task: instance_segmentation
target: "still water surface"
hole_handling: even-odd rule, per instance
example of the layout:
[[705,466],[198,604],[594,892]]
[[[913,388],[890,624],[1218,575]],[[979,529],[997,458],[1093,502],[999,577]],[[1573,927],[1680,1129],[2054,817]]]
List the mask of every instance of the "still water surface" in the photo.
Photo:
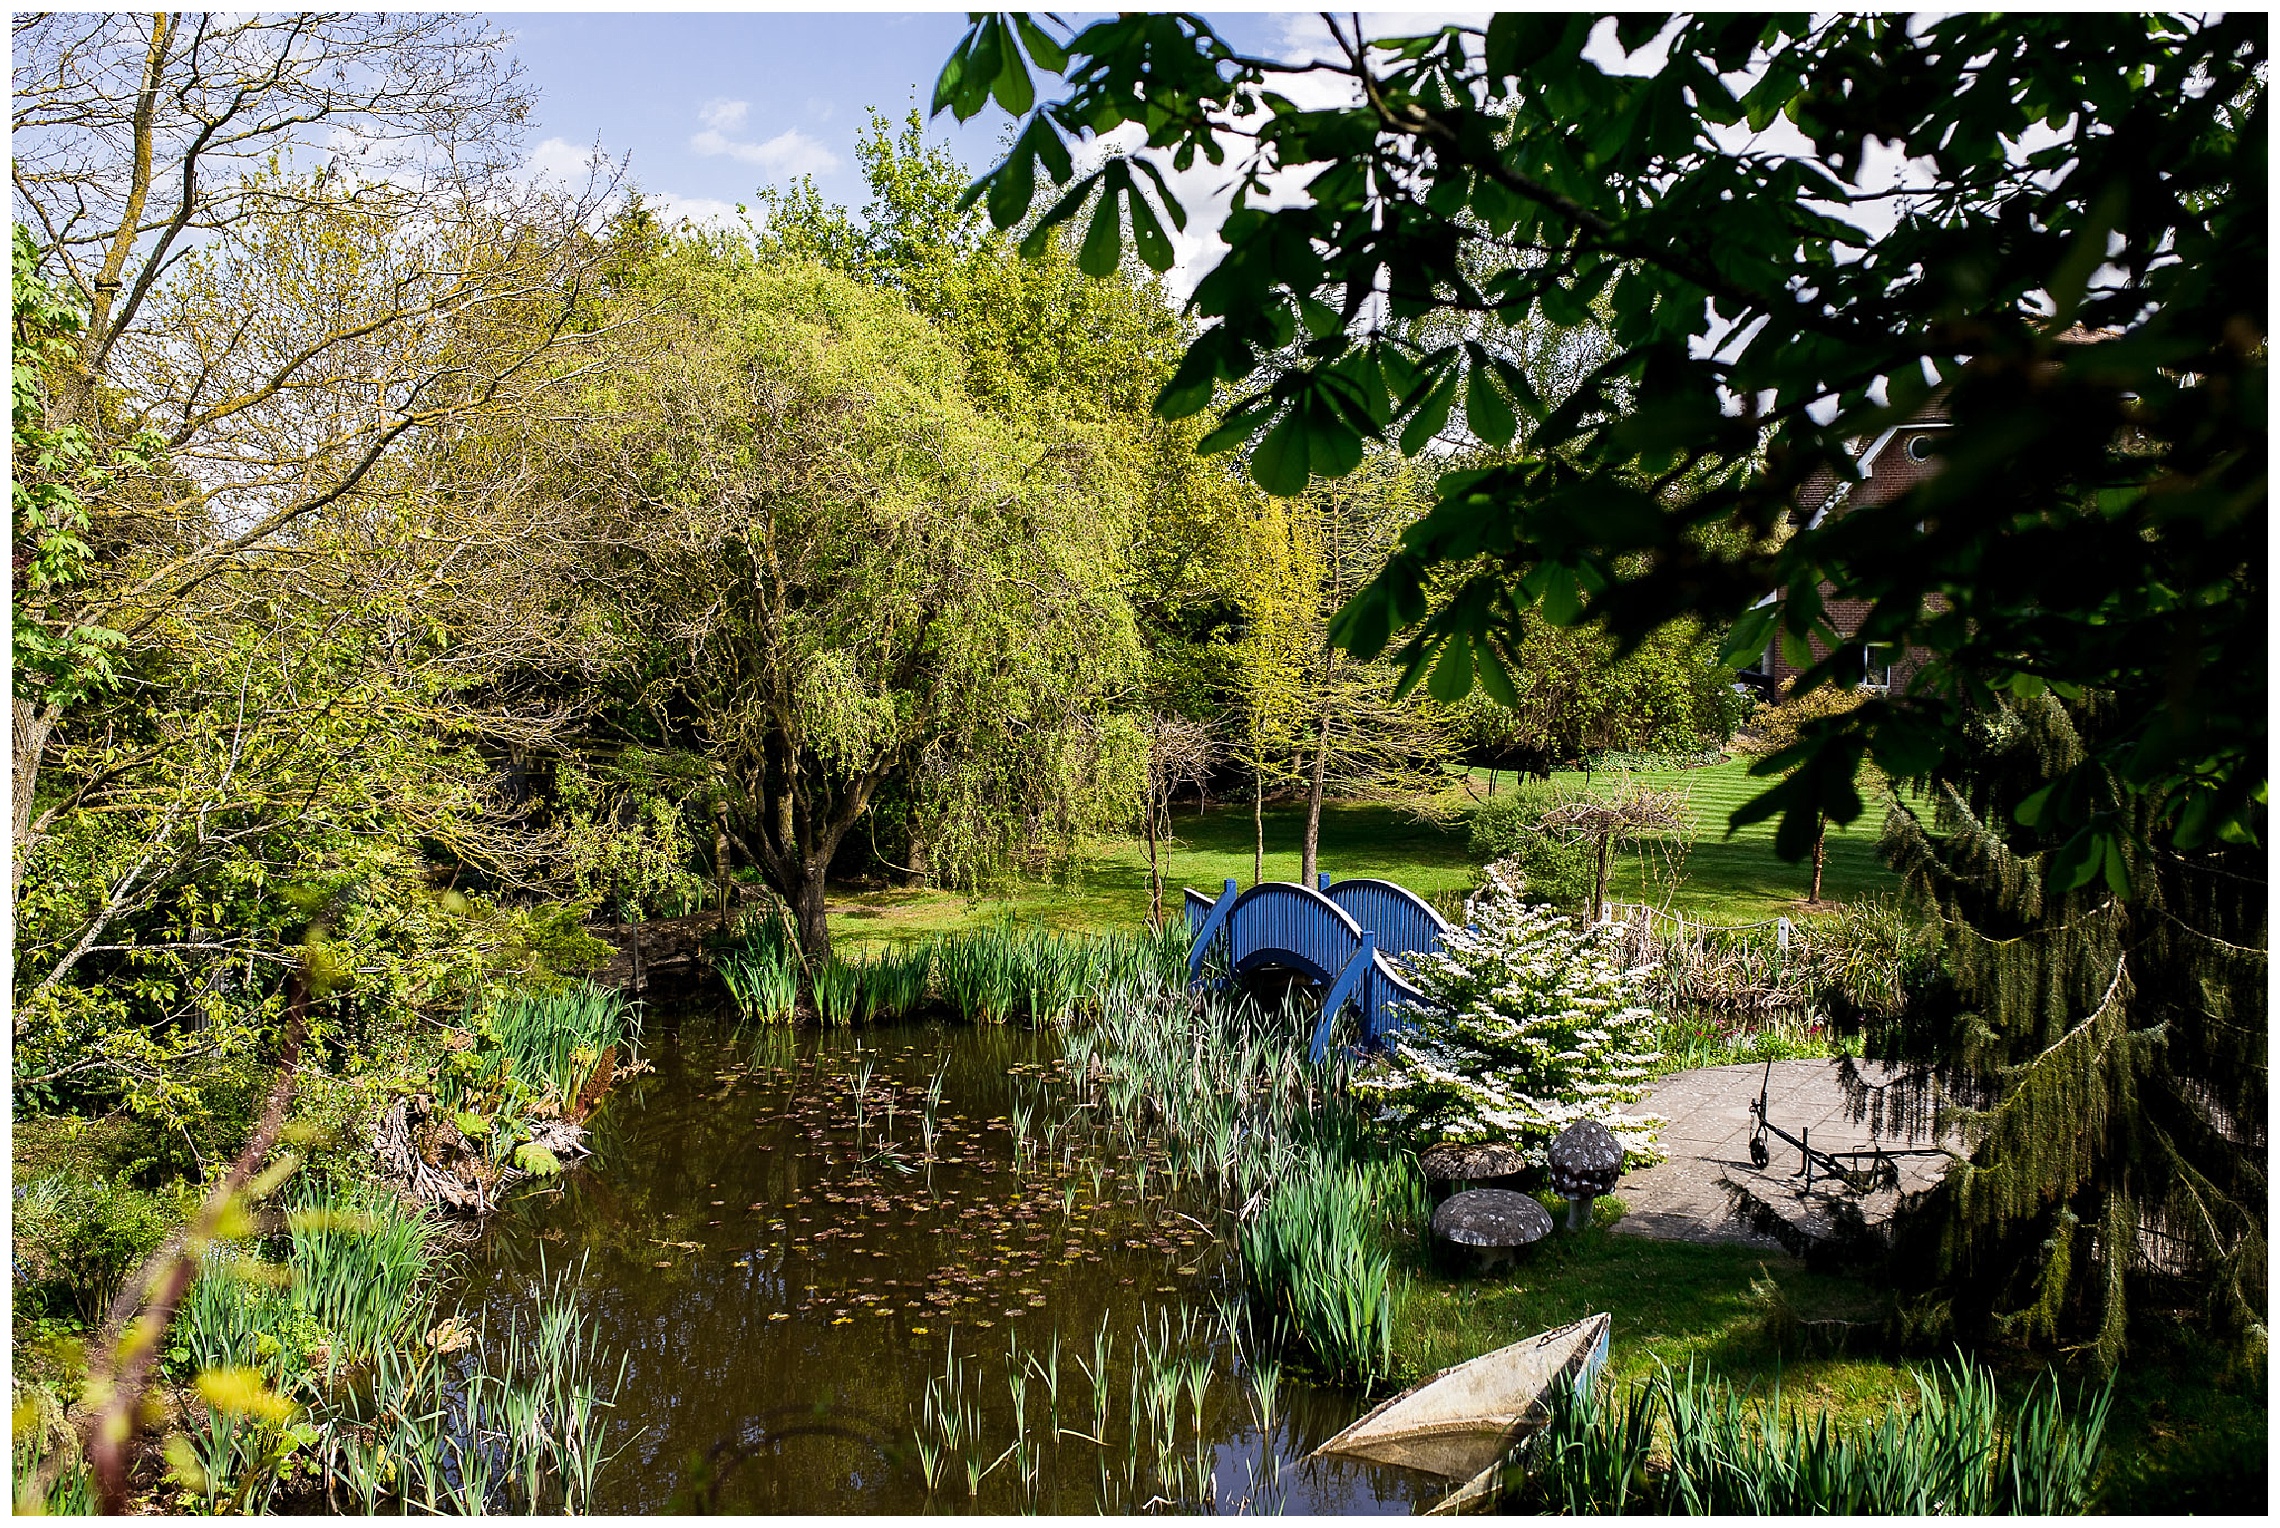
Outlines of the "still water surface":
[[[1439,1499],[1440,1483],[1401,1471],[1305,1461],[1304,1455],[1366,1408],[1361,1395],[1284,1378],[1263,1409],[1247,1358],[1226,1336],[1239,1291],[1227,1206],[1191,1185],[1167,1190],[1159,1162],[1091,1117],[1061,1079],[1055,1038],[1008,1027],[932,1025],[735,1035],[711,1016],[651,1014],[649,1072],[620,1083],[595,1121],[598,1156],[553,1186],[525,1183],[470,1255],[465,1296],[498,1327],[511,1310],[529,1308],[552,1271],[582,1264],[582,1305],[604,1352],[627,1364],[610,1441],[626,1450],[601,1474],[596,1509],[856,1513],[934,1511],[1179,1511],[1406,1512]],[[946,1395],[954,1350],[970,1429],[939,1457],[930,1491],[914,1431],[931,1378]],[[1144,1393],[1178,1359],[1191,1360],[1168,1424]],[[1088,1377],[1104,1329],[1110,1346],[1101,1386]],[[931,1153],[925,1136],[929,1087],[937,1090]],[[1021,1374],[1021,1430],[1010,1374]]]

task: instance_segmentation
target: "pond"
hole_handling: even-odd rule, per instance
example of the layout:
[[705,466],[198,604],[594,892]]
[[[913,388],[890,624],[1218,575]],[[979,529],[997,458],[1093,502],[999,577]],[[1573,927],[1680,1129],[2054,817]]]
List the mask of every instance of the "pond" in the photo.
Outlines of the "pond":
[[1088,1110],[1065,1081],[1057,1037],[1007,1026],[913,1024],[857,1030],[735,1029],[709,1014],[651,1014],[648,1072],[620,1083],[596,1120],[597,1157],[563,1179],[525,1183],[468,1256],[463,1300],[499,1327],[570,1266],[600,1350],[626,1366],[606,1447],[624,1449],[597,1481],[597,1511],[897,1512],[1407,1512],[1441,1497],[1438,1480],[1304,1457],[1367,1407],[1359,1392],[1309,1384],[1246,1350],[1228,1204],[1192,1181],[1170,1185],[1160,1151]]

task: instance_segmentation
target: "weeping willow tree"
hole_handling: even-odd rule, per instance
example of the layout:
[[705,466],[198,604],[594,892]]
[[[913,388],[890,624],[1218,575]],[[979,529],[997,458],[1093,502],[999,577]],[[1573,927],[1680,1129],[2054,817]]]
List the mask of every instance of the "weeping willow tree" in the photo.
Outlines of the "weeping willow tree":
[[1933,1325],[2084,1344],[2107,1366],[2121,1355],[2133,1297],[2156,1293],[2165,1308],[2198,1307],[2217,1329],[2251,1348],[2262,1343],[2266,1294],[2266,880],[2258,849],[2220,845],[2186,855],[2157,847],[2142,805],[2107,777],[2098,810],[2112,815],[2124,847],[2087,886],[2061,892],[2055,851],[2040,846],[2032,825],[2038,791],[2133,722],[2111,700],[2046,696],[2006,702],[1980,719],[1983,745],[1970,768],[1932,776],[1892,802],[1885,849],[1913,897],[1941,919],[1946,987],[1893,1018],[1866,1020],[1866,1053],[1904,1066],[1881,1088],[1846,1068],[1856,1106],[1896,1125],[1956,1127],[1969,1153],[1900,1227],[1906,1245],[1893,1264],[1928,1281],[1921,1308]]

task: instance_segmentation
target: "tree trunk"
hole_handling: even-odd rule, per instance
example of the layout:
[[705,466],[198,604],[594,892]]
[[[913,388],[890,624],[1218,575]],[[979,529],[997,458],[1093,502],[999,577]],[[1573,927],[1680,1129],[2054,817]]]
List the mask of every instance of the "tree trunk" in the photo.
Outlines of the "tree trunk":
[[794,896],[791,901],[801,953],[812,963],[828,960],[831,953],[831,941],[825,909],[825,884],[830,855],[826,853],[801,864]]
[[20,699],[12,701],[12,849],[10,863],[11,907],[15,905],[28,849],[35,791],[45,749],[52,736],[58,719],[57,707],[37,707]]
[[713,847],[716,888],[717,916],[722,926],[726,927],[730,905],[730,849],[728,835],[728,808],[726,799],[714,803],[714,843]]
[[928,841],[923,831],[914,825],[910,833],[907,851],[906,886],[923,886],[930,878],[930,851]]
[[1817,829],[1814,849],[1813,872],[1809,901],[1816,906],[1821,902],[1822,891],[1827,820],[1825,815],[1817,815]]
[[1263,879],[1264,836],[1263,831],[1263,770],[1254,769],[1254,867],[1253,884],[1257,886]]
[[1148,851],[1150,883],[1150,929],[1161,929],[1163,925],[1163,874],[1159,859],[1157,837],[1157,807],[1155,785],[1152,776],[1146,783],[1143,813],[1144,819],[1144,833]]
[[1601,835],[1599,839],[1595,880],[1591,912],[1591,921],[1596,924],[1603,916],[1614,833],[1608,832]]
[[1317,884],[1320,819],[1324,796],[1330,729],[1330,701],[1326,685],[1311,776],[1303,840],[1300,883],[1310,889]]
[[1493,799],[1496,793],[1498,770],[1492,766],[1489,771],[1487,789],[1488,796]]

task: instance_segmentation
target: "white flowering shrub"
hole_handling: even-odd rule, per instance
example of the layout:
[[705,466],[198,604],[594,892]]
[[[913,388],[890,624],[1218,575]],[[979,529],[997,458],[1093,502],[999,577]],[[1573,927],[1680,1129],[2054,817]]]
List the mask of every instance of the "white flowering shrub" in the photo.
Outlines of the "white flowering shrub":
[[1354,1080],[1355,1091],[1378,1106],[1378,1118],[1421,1146],[1440,1141],[1508,1143],[1540,1166],[1552,1138],[1576,1120],[1598,1120],[1617,1136],[1629,1167],[1660,1160],[1660,1117],[1623,1115],[1618,1108],[1643,1096],[1652,1064],[1653,1017],[1643,998],[1650,967],[1625,970],[1613,926],[1586,927],[1524,898],[1519,863],[1505,859],[1487,867],[1484,886],[1467,902],[1468,928],[1450,931],[1438,952],[1407,957],[1407,973],[1426,1001],[1402,1014],[1411,1026],[1390,1039],[1386,1058]]

